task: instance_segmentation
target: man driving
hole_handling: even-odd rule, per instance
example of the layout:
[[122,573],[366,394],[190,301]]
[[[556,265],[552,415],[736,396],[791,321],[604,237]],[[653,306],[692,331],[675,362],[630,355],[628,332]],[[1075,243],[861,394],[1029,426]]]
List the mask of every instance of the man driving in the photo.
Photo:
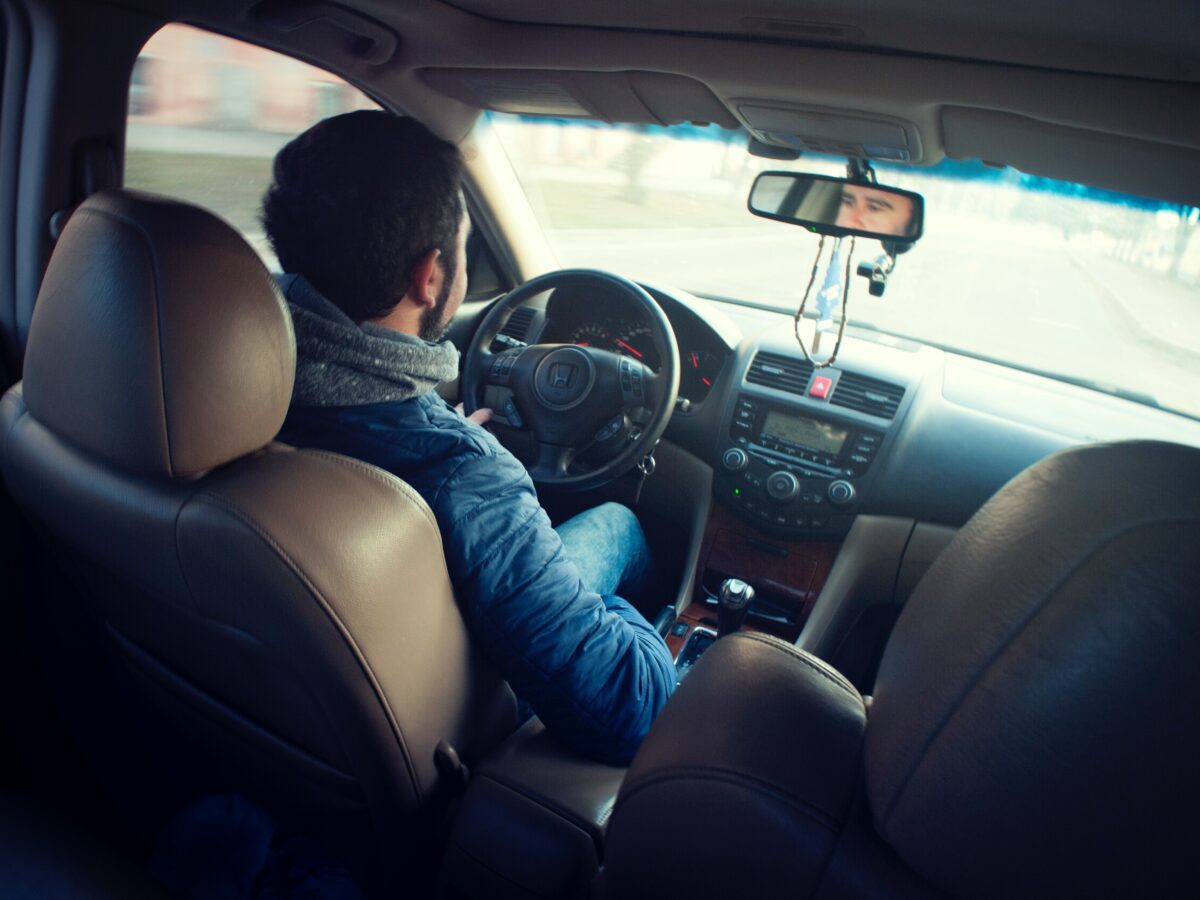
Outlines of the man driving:
[[[291,408],[278,439],[289,444],[347,454],[392,472],[418,491],[435,514],[456,596],[472,637],[517,693],[561,741],[582,754],[611,764],[627,764],[676,684],[675,667],[662,639],[641,614],[617,594],[644,586],[651,564],[645,537],[632,511],[608,502],[553,528],[524,467],[482,427],[491,414],[484,409],[465,419],[433,391],[458,376],[459,351],[440,336],[467,294],[466,245],[470,225],[460,187],[462,163],[458,150],[413,120],[378,111],[357,111],[322,121],[285,146],[275,158],[272,183],[264,198],[263,225],[285,273],[280,282],[292,313],[297,342],[297,372]],[[417,586],[397,585],[397,601]]]

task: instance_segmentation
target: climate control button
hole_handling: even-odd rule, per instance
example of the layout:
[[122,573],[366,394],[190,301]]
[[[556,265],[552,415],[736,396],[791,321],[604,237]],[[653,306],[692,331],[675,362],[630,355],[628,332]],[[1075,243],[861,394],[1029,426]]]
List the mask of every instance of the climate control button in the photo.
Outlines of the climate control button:
[[854,499],[856,495],[856,491],[850,482],[843,480],[835,480],[829,484],[827,491],[828,496],[831,502],[838,505],[845,505],[851,503]]
[[722,457],[722,463],[727,470],[734,471],[739,471],[746,468],[749,460],[745,451],[739,448],[731,448],[726,450]]

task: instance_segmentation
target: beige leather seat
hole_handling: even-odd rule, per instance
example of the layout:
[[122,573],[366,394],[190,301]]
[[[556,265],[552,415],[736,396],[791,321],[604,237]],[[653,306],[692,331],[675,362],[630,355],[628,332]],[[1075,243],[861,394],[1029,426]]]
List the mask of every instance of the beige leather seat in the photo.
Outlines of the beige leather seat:
[[24,380],[5,395],[0,408],[0,464],[13,496],[29,515],[93,613],[98,639],[109,645],[152,703],[213,755],[231,765],[256,794],[305,813],[345,837],[371,842],[373,856],[399,869],[420,845],[439,806],[435,745],[446,740],[469,763],[515,727],[512,691],[473,653],[443,562],[439,533],[428,507],[409,487],[385,472],[344,457],[271,444],[288,409],[296,356],[290,319],[268,271],[239,235],[214,216],[181,203],[127,192],[105,192],[88,199],[73,216],[54,251],[38,299],[28,341]]
[[[1146,897],[1191,896],[1196,892],[1195,852],[1200,839],[1200,552],[1200,450],[1160,442],[1133,442],[1077,448],[1046,459],[1009,483],[972,518],[923,577],[890,637],[869,707],[847,679],[819,660],[773,639],[739,634],[720,641],[706,654],[666,707],[628,771],[608,830],[604,878],[607,898],[685,898]],[[668,863],[668,845],[704,854],[694,865]]]

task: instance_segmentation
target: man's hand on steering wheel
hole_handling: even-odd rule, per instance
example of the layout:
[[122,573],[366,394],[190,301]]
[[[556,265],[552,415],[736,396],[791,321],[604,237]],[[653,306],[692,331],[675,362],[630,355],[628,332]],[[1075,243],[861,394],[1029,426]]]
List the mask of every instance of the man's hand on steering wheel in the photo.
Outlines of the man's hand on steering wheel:
[[491,408],[481,407],[468,414],[465,410],[464,406],[461,402],[455,406],[455,410],[466,419],[478,425],[483,426],[490,422],[494,416],[494,412]]
[[[483,319],[472,341],[464,365],[463,386],[464,406],[469,417],[477,411],[486,385],[509,389],[521,425],[529,431],[538,445],[537,460],[528,468],[534,482],[580,490],[593,488],[617,478],[651,452],[665,429],[675,405],[679,383],[679,357],[676,339],[665,314],[649,294],[631,281],[599,270],[575,269],[551,273],[535,278],[501,298]],[[651,325],[651,336],[662,364],[657,374],[638,361],[607,350],[570,344],[537,344],[492,354],[489,347],[510,313],[528,299],[555,288],[592,285],[610,293],[614,287],[636,302]],[[594,446],[604,447],[607,441],[620,441],[595,468],[572,472],[572,465],[583,451]]]

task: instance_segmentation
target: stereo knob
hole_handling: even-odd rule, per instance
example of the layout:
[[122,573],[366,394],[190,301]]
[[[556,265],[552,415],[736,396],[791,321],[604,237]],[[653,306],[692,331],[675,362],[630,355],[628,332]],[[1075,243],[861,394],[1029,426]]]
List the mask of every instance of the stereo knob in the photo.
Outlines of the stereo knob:
[[772,473],[768,478],[766,484],[766,491],[769,497],[778,502],[785,502],[791,500],[797,493],[800,487],[798,479],[790,472],[782,470]]
[[836,480],[829,484],[827,492],[831,502],[837,505],[845,505],[850,503],[855,499],[856,493],[854,486],[850,482],[843,480]]
[[747,467],[748,462],[748,456],[744,451],[738,448],[730,448],[723,453],[722,462],[725,468],[731,471],[739,471]]

